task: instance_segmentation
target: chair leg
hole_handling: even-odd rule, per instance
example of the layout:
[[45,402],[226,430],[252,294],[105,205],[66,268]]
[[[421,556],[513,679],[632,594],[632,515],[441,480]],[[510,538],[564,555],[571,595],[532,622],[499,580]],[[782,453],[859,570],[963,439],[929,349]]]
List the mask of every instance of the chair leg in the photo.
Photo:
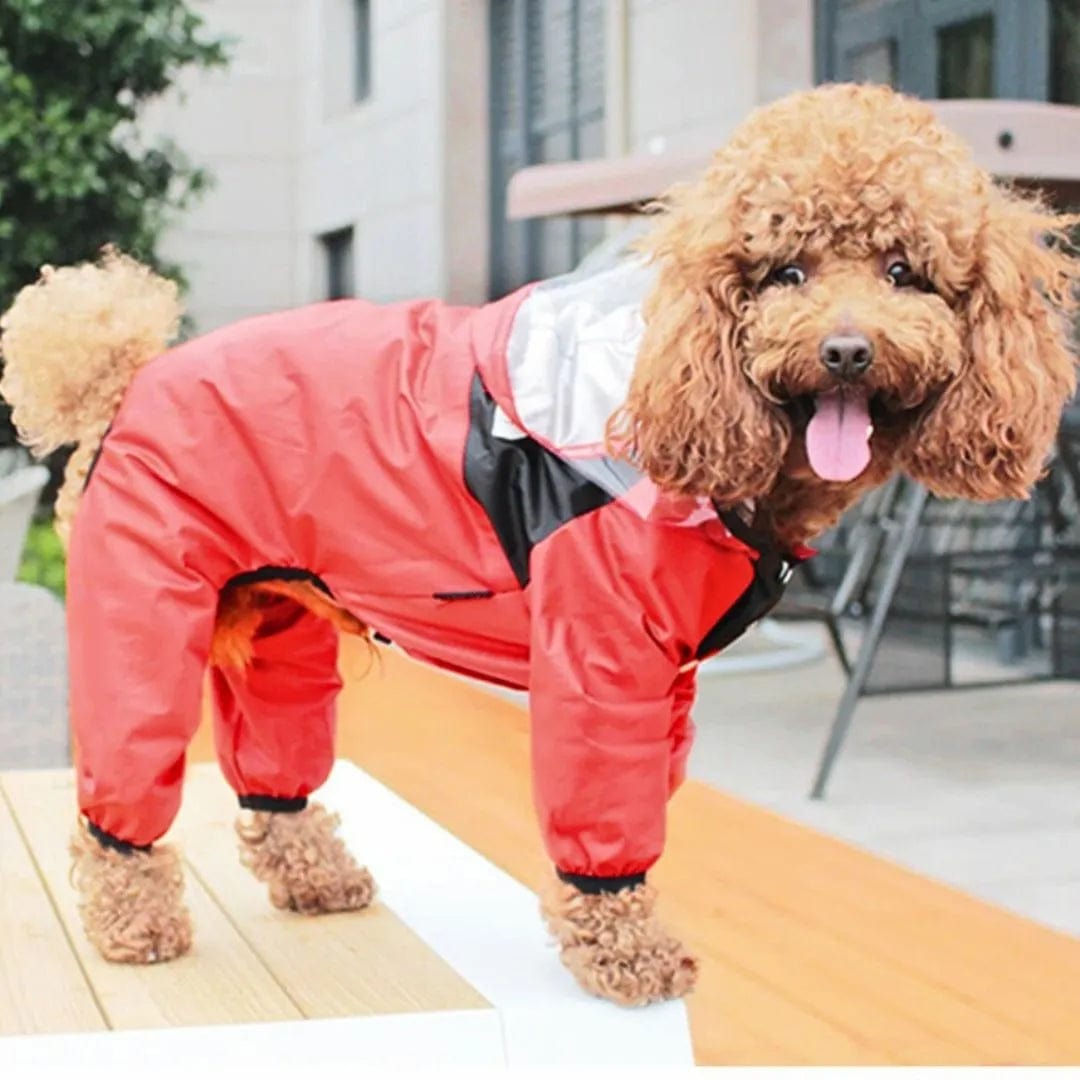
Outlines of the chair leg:
[[846,676],[851,676],[851,664],[840,629],[838,619],[830,613],[825,616],[826,627],[838,660]]
[[905,564],[915,541],[917,530],[927,499],[927,491],[917,485],[912,492],[911,503],[905,512],[901,532],[896,545],[887,562],[879,596],[874,606],[867,632],[862,642],[836,713],[811,791],[811,797],[817,799],[823,798],[831,772],[848,734],[858,700],[866,683]]

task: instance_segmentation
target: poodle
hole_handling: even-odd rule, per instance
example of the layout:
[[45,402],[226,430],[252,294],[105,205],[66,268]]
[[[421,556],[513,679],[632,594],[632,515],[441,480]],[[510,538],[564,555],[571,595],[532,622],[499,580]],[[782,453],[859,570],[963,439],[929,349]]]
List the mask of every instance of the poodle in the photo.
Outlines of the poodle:
[[73,849],[86,933],[109,960],[146,962],[180,956],[191,942],[178,857],[161,839],[175,816],[205,668],[211,667],[218,758],[248,818],[239,829],[245,860],[278,906],[306,913],[364,907],[375,885],[336,837],[334,819],[310,799],[332,764],[337,633],[376,635],[433,664],[529,691],[535,807],[554,871],[541,908],[567,967],[586,990],[627,1006],[679,996],[694,986],[698,963],[658,920],[656,891],[645,877],[663,849],[665,804],[685,776],[696,668],[769,610],[810,542],[869,489],[902,471],[945,498],[1024,498],[1042,472],[1076,373],[1068,338],[1078,269],[1066,235],[1077,219],[1053,213],[1035,197],[997,186],[925,104],[881,87],[831,84],[754,111],[700,177],[667,193],[639,252],[611,270],[539,283],[476,309],[425,301],[379,306],[352,299],[251,319],[167,349],[180,315],[175,288],[115,251],[96,264],[43,272],[3,317],[4,390],[27,442],[41,452],[76,442],[57,512],[68,545],[72,707],[81,818]]

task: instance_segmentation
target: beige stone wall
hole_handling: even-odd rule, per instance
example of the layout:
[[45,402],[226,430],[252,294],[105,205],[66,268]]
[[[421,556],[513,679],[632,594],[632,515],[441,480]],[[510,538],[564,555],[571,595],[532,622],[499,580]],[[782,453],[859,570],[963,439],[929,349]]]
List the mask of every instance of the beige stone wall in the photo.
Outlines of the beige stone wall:
[[442,173],[442,236],[444,253],[440,294],[455,303],[481,302],[487,298],[489,226],[489,141],[488,0],[442,0],[443,40],[444,55],[440,129]]

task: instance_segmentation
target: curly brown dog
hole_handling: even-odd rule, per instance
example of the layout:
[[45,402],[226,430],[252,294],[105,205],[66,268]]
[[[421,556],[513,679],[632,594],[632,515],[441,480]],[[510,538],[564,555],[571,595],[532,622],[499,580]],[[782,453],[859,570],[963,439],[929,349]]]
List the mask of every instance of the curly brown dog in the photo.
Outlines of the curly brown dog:
[[[1076,388],[1068,339],[1078,269],[1065,233],[1077,219],[1055,215],[1035,198],[998,187],[927,106],[881,87],[831,86],[787,98],[753,113],[701,177],[667,194],[643,249],[649,284],[639,302],[603,307],[602,331],[587,340],[612,365],[633,344],[622,397],[611,402],[589,381],[583,333],[565,346],[566,323],[601,310],[589,285],[540,286],[505,319],[507,300],[467,313],[408,309],[410,334],[511,358],[496,371],[424,367],[425,390],[450,403],[400,440],[376,416],[402,416],[403,389],[357,421],[356,405],[304,396],[306,384],[339,377],[288,370],[289,394],[232,375],[251,355],[245,330],[228,331],[213,356],[236,353],[232,368],[202,366],[213,350],[195,341],[140,371],[163,350],[177,318],[173,289],[118,255],[99,265],[57,271],[23,292],[4,320],[4,388],[27,438],[40,449],[79,442],[58,511],[65,531],[80,501],[72,541],[74,623],[104,595],[137,659],[139,616],[175,636],[188,668],[167,669],[176,702],[153,696],[155,718],[191,703],[191,664],[209,661],[226,702],[261,678],[278,631],[298,635],[297,656],[327,627],[363,634],[375,626],[415,655],[531,690],[535,785],[542,829],[560,876],[543,898],[545,916],[571,972],[588,991],[630,1005],[676,996],[693,987],[697,963],[661,928],[646,873],[663,844],[663,803],[681,781],[691,733],[694,664],[733,638],[727,618],[759,583],[766,552],[796,553],[867,491],[900,471],[944,497],[1024,499],[1043,470],[1064,404]],[[109,765],[129,750],[102,733],[109,723],[93,694],[76,712],[86,819],[75,844],[84,920],[93,940],[110,959],[149,961],[183,953],[192,937],[180,898],[180,865],[157,841],[176,808],[180,773],[162,756],[142,803],[113,795]],[[278,905],[308,911],[356,908],[371,901],[372,881],[333,836],[333,820],[306,802],[333,758],[329,725],[316,757],[320,764],[283,798],[285,780],[257,776],[250,757],[225,771],[256,817],[240,831],[248,862]],[[275,485],[247,504],[236,480],[231,502],[217,501],[207,475],[219,468],[186,436],[206,415],[222,468],[249,453],[257,488],[264,447],[288,445],[347,516],[344,526],[290,503],[286,542],[268,532],[293,472],[273,474]],[[111,564],[142,558],[131,537],[171,531],[184,565],[157,546],[146,595],[111,593]],[[568,419],[537,405],[535,382],[550,354],[566,388],[580,375],[592,396]],[[338,312],[382,318],[360,306],[337,308],[332,316],[304,316],[304,336],[325,351],[349,331]],[[422,445],[427,477],[422,511],[381,502],[381,490],[406,489],[421,466],[398,450]],[[80,635],[73,636],[73,680],[108,681],[117,653],[107,664]],[[302,440],[290,428],[251,427],[262,410],[278,421],[298,408],[321,420]],[[285,331],[299,322],[259,322],[257,332],[284,364],[296,343]],[[395,559],[409,563],[410,596],[390,603],[379,588],[397,573]],[[589,409],[601,417],[597,449],[572,428]],[[354,469],[334,433],[371,439]],[[458,552],[494,561],[449,583]],[[384,578],[359,583],[355,564],[376,560]],[[530,516],[511,500],[556,494]],[[242,743],[259,718],[238,720],[230,731]],[[182,755],[184,732],[156,740]],[[106,428],[113,423],[91,483],[86,481]],[[645,502],[649,530],[625,507]],[[362,523],[348,508],[359,500],[372,507]],[[393,543],[363,547],[384,527]],[[287,740],[273,744],[281,765],[291,754]],[[234,425],[246,426],[243,446],[229,442]],[[413,347],[393,337],[395,363]],[[311,693],[332,701],[328,676]],[[523,472],[545,481],[518,491]],[[438,509],[452,486],[456,510]]]

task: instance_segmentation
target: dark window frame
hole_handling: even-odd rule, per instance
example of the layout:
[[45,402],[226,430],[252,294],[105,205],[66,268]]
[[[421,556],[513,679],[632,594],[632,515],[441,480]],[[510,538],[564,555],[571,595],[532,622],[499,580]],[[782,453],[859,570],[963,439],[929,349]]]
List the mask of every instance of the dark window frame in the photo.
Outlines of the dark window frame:
[[335,300],[355,297],[355,231],[353,226],[346,226],[320,235],[318,238],[324,261],[325,300]]
[[859,49],[890,40],[895,42],[897,59],[896,84],[899,89],[928,98],[938,97],[939,31],[989,15],[994,19],[993,98],[1048,100],[1050,80],[1050,0],[933,0],[890,0],[867,10],[851,10],[845,0],[815,0],[815,71],[817,82],[844,81],[848,76],[850,57]]
[[[491,76],[489,131],[489,170],[491,194],[489,295],[499,296],[528,281],[544,276],[542,266],[544,238],[562,223],[550,219],[509,222],[506,218],[507,185],[512,174],[520,168],[547,161],[580,159],[582,136],[588,126],[603,123],[607,112],[602,78],[600,92],[590,99],[583,94],[586,54],[582,39],[583,14],[588,0],[567,0],[569,36],[569,66],[568,109],[561,115],[541,115],[534,104],[547,73],[545,19],[554,9],[535,0],[489,0],[489,61]],[[595,220],[575,217],[569,221],[571,255],[575,264],[598,239],[603,226]],[[544,140],[564,134],[570,147],[566,158],[544,157]],[[500,52],[500,42],[511,33],[517,41],[516,64]],[[508,121],[504,105],[509,101],[516,106]]]
[[368,100],[372,94],[372,0],[353,0],[353,104],[359,104]]

